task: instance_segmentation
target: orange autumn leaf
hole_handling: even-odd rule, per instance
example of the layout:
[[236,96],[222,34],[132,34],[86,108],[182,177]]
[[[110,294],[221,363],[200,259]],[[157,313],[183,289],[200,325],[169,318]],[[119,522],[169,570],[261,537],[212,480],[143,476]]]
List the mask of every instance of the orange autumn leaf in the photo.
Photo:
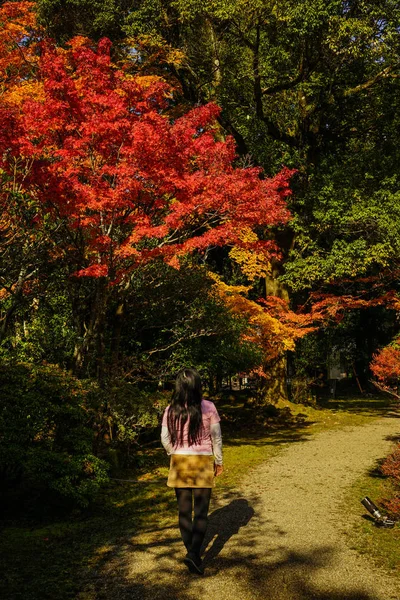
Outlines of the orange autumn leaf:
[[36,32],[37,27],[34,2],[5,2],[0,8],[0,81],[2,89],[10,96],[15,86],[22,85],[30,79],[38,63],[38,54],[36,50],[38,43]]
[[245,286],[229,286],[216,276],[212,275],[215,281],[215,288],[218,294],[233,313],[240,315],[248,321],[249,326],[243,335],[245,339],[255,344],[262,350],[265,363],[271,362],[284,355],[286,351],[293,351],[297,340],[315,330],[313,319],[310,315],[300,315],[290,310],[287,302],[279,298],[269,296],[267,300],[260,299],[258,303],[246,297],[249,288]]

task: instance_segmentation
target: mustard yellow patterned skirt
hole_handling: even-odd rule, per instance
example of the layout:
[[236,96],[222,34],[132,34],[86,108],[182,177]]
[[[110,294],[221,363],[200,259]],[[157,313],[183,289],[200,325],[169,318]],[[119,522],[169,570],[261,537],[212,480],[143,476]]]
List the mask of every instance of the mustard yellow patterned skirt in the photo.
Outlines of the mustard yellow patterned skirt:
[[177,488],[214,488],[214,457],[209,455],[177,455],[171,455],[170,467],[167,486]]

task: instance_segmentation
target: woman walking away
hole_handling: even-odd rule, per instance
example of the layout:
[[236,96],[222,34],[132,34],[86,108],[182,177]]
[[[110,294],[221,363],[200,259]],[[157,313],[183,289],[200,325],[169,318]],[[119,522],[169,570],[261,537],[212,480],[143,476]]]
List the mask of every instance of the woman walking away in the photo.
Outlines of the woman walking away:
[[195,369],[183,369],[177,374],[176,384],[171,403],[165,410],[162,423],[161,441],[166,451],[171,457],[170,468],[167,485],[175,488],[178,505],[180,532],[187,551],[184,561],[191,572],[200,574],[204,573],[200,556],[201,548],[206,532],[211,491],[214,486],[214,477],[222,474],[223,470],[221,429],[220,428],[220,418],[213,402],[202,399],[202,388],[200,376]]

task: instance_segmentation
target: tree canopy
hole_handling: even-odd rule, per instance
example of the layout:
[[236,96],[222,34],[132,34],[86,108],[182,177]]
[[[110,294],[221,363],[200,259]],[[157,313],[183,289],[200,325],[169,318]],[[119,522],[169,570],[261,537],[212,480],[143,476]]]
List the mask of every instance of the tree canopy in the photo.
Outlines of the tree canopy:
[[[278,378],[283,384],[271,392],[274,397],[285,393],[288,354],[299,375],[313,379],[321,368],[326,379],[329,356],[339,354],[350,372],[365,383],[373,376],[379,388],[398,394],[398,286],[400,225],[399,202],[399,5],[393,0],[272,1],[112,0],[39,0],[35,2],[2,2],[0,9],[0,175],[1,181],[0,252],[1,359],[51,364],[94,382],[99,399],[106,388],[113,391],[93,409],[102,432],[111,424],[126,439],[135,437],[127,424],[126,407],[150,402],[140,394],[164,384],[181,365],[197,363],[212,389],[225,376],[246,371],[270,386]],[[124,382],[118,394],[115,381]]]

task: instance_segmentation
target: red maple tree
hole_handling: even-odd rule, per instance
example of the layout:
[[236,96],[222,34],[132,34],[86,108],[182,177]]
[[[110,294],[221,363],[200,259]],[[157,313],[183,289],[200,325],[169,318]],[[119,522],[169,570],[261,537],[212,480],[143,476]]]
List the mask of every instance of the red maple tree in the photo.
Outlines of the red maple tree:
[[[138,264],[159,256],[178,267],[178,256],[197,250],[203,250],[211,245],[240,244],[242,230],[246,227],[270,227],[287,221],[290,217],[285,203],[290,173],[287,169],[272,179],[262,179],[258,168],[240,169],[233,166],[235,152],[233,140],[217,141],[214,130],[219,108],[212,104],[193,109],[188,114],[171,122],[168,118],[168,103],[172,101],[170,88],[159,78],[134,78],[113,67],[110,56],[110,42],[104,38],[95,49],[87,39],[76,38],[68,51],[62,51],[47,43],[43,44],[39,76],[43,82],[45,101],[25,101],[21,113],[20,152],[32,161],[30,173],[23,181],[24,188],[38,197],[45,210],[68,222],[69,227],[80,230],[85,236],[85,260],[78,270],[78,275],[105,276],[117,281]],[[269,256],[278,251],[272,241],[263,241],[262,246]]]
[[[179,118],[169,117],[174,104],[173,91],[161,78],[134,76],[114,66],[110,54],[111,43],[105,38],[96,46],[88,39],[79,37],[72,39],[67,49],[56,48],[49,39],[40,43],[40,60],[28,77],[35,86],[35,98],[17,97],[20,101],[4,101],[0,111],[3,126],[1,139],[4,174],[18,183],[18,193],[36,203],[35,225],[38,229],[49,216],[60,223],[67,233],[63,239],[63,252],[70,255],[71,272],[76,276],[95,278],[100,282],[87,337],[92,337],[104,321],[109,285],[127,285],[133,269],[149,261],[159,257],[178,269],[180,257],[192,252],[202,252],[211,246],[243,243],[243,231],[252,228],[262,232],[262,238],[254,241],[257,252],[269,257],[279,253],[276,244],[267,238],[269,228],[287,222],[290,217],[285,200],[288,194],[291,171],[285,169],[273,178],[264,178],[259,168],[234,168],[235,150],[232,138],[222,141],[215,122],[220,110],[214,103],[195,108]],[[21,78],[21,85],[26,85],[26,78]]]

